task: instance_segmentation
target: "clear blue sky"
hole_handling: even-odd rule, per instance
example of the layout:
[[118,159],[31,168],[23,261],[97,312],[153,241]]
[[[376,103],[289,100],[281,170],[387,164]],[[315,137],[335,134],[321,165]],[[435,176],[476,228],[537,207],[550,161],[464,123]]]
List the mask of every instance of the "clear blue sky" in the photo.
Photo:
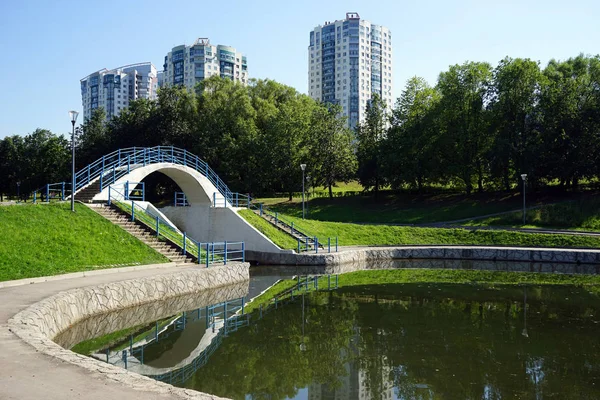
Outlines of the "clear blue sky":
[[160,71],[165,54],[175,45],[192,43],[197,37],[209,37],[212,43],[230,45],[247,55],[250,77],[269,78],[292,86],[302,92],[307,93],[307,51],[309,31],[318,24],[344,18],[347,11],[358,12],[362,18],[391,28],[394,40],[394,97],[399,96],[408,77],[419,75],[434,84],[439,73],[450,65],[467,61],[487,61],[494,65],[505,56],[531,58],[545,65],[550,58],[564,59],[583,53],[600,54],[600,3],[596,0],[504,0],[500,1],[462,0],[382,0],[370,1],[332,0],[320,1],[252,0],[220,2],[178,0],[169,2],[152,0],[132,1],[1,0],[0,5],[0,89],[0,138],[14,134],[24,135],[39,127],[62,133],[71,131],[67,111],[71,109],[81,110],[80,79],[102,68],[112,68],[137,62],[152,61]]

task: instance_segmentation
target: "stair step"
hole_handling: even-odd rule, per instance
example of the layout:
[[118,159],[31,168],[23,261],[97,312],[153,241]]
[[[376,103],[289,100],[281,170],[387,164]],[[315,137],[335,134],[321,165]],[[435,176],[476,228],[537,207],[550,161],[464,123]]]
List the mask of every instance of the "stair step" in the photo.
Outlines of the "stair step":
[[100,207],[91,207],[99,214],[114,224],[120,227],[147,245],[163,255],[172,262],[181,263],[193,263],[194,259],[183,253],[181,249],[169,243],[158,239],[155,234],[151,229],[137,221],[131,221],[130,217],[108,206],[102,206]]

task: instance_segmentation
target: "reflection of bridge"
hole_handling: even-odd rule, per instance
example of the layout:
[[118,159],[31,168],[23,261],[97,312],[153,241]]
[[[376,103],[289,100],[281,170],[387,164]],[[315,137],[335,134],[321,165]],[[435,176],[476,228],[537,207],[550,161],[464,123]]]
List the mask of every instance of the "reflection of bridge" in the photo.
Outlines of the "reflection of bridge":
[[[95,354],[91,357],[170,384],[182,385],[207,363],[210,357],[217,349],[227,335],[251,324],[253,319],[262,319],[264,315],[279,308],[284,304],[291,302],[308,292],[322,290],[333,290],[338,288],[338,276],[323,275],[321,276],[297,276],[297,284],[259,307],[254,314],[246,314],[245,297],[239,297],[181,313],[163,320],[154,322],[154,326],[142,334],[132,334],[119,345]],[[164,362],[175,365],[163,367],[148,364],[157,364],[157,357],[148,362],[147,356],[154,346],[163,344],[171,337],[171,352],[179,340],[185,340],[182,335],[173,339],[173,334],[187,329],[193,330],[189,336],[194,349],[185,348],[185,356],[174,363],[173,359],[169,359]],[[198,330],[191,327],[200,324],[203,333],[200,339],[196,341]]]
[[[220,344],[223,336],[235,331],[241,327],[249,325],[249,315],[245,314],[245,302],[243,297],[208,306],[191,311],[187,311],[161,322],[156,321],[155,326],[141,335],[130,335],[128,344],[123,345],[111,350],[107,349],[101,354],[96,353],[93,357],[143,375],[149,376],[159,380],[171,381],[175,379],[182,382],[189,378],[194,372],[204,364]],[[196,347],[188,353],[186,357],[170,367],[163,368],[149,365],[145,359],[145,355],[151,347],[166,341],[174,333],[182,331],[195,324],[202,324],[202,328],[205,332],[199,341],[192,344]]]

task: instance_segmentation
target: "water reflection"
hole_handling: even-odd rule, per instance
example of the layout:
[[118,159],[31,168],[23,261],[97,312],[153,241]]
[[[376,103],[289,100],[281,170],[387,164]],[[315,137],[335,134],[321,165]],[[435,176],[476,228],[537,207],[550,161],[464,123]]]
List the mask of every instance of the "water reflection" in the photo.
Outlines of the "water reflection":
[[[429,284],[363,286],[301,295],[268,313],[245,315],[244,304],[248,286],[220,290],[200,299],[198,294],[178,303],[174,300],[97,317],[58,337],[59,343],[69,347],[81,340],[133,326],[138,328],[93,351],[94,357],[128,368],[168,383],[235,399],[539,399],[543,398],[582,399],[600,399],[600,340],[598,336],[600,301],[598,290],[594,288],[535,286],[502,287],[478,285]],[[254,275],[250,289],[253,297],[272,283],[279,272],[277,268],[266,268]],[[534,264],[488,263],[489,269],[524,270],[535,268]],[[338,269],[287,268],[281,274],[346,272]],[[400,268],[425,265],[411,261],[387,263],[376,267]],[[444,262],[445,268],[458,267],[456,262]],[[543,271],[556,267],[542,265]],[[568,268],[593,268],[573,265]]]
[[377,286],[348,289],[327,293],[315,293],[305,297],[303,308],[301,297],[254,324],[225,338],[206,365],[185,383],[185,387],[236,399],[252,398],[367,399],[471,399],[528,398],[595,399],[600,397],[600,346],[597,336],[598,320],[595,314],[600,306],[598,296],[583,289],[538,287],[504,289],[449,285],[402,285],[382,287]]

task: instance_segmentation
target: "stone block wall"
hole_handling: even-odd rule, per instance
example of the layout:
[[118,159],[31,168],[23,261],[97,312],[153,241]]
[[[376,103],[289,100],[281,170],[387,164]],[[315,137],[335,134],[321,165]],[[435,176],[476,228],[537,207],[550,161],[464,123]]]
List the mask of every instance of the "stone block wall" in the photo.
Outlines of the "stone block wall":
[[[140,390],[171,394],[183,399],[219,399],[217,397],[186,389],[181,389],[69,351],[52,340],[60,334],[67,335],[65,330],[81,321],[110,312],[186,295],[233,284],[237,284],[249,281],[249,263],[231,263],[226,266],[192,269],[173,274],[161,275],[82,288],[59,293],[32,305],[14,316],[8,322],[9,328],[12,332],[39,351],[46,354],[77,365],[110,379]],[[69,342],[73,340],[65,337],[65,341]]]
[[364,263],[379,260],[406,259],[428,259],[495,261],[508,261],[546,263],[600,264],[600,249],[562,249],[480,246],[404,246],[400,247],[367,247],[363,249],[344,250],[336,253],[325,253],[322,249],[318,254],[312,253],[291,254],[281,253],[270,253],[251,251],[246,251],[246,259],[266,265],[326,266],[337,265],[349,263]]

